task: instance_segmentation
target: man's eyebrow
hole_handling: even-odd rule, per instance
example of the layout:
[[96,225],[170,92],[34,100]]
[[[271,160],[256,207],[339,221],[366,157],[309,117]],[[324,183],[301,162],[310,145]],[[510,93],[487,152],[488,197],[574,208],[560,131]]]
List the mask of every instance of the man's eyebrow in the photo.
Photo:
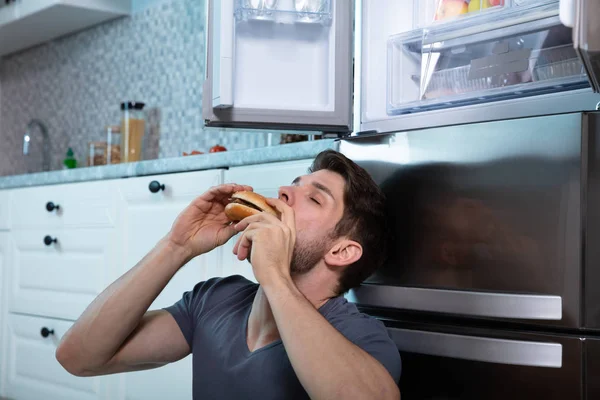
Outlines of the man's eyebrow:
[[330,189],[320,183],[316,182],[313,182],[312,185],[319,190],[323,191],[324,192],[328,195],[335,201],[333,194]]
[[[322,184],[318,182],[313,182],[310,184],[319,190],[322,191],[328,195],[335,201],[335,198],[332,193],[331,190]],[[297,177],[292,181],[292,185],[297,185],[301,182],[301,177]]]

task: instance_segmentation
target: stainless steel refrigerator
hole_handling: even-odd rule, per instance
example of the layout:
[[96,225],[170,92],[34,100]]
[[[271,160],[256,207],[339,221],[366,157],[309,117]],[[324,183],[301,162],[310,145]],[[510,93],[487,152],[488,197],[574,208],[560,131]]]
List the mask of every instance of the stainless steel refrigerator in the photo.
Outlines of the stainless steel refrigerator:
[[403,375],[400,384],[403,399],[600,399],[600,112],[581,112],[476,123],[469,123],[400,132],[354,136],[340,142],[340,150],[368,170],[386,193],[392,246],[387,263],[360,287],[346,295],[364,311],[384,320],[403,357]]

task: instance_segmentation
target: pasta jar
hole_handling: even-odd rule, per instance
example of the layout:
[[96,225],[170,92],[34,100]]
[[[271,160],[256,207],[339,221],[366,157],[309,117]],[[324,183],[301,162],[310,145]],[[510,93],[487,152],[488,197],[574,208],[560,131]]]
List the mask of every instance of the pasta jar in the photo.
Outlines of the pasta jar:
[[142,160],[142,149],[145,130],[145,119],[143,111],[145,104],[140,102],[125,102],[121,104],[122,117],[121,124],[121,162],[132,162]]

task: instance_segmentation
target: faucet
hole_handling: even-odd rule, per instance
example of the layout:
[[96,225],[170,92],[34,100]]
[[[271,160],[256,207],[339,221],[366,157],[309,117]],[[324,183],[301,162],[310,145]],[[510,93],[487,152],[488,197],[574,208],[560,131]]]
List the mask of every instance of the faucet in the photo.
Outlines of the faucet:
[[31,139],[30,133],[32,132],[33,128],[38,127],[42,135],[44,141],[43,148],[43,171],[50,171],[50,153],[49,138],[48,131],[46,127],[40,120],[36,119],[31,119],[27,126],[27,130],[23,138],[23,154],[28,156],[29,152],[29,147]]

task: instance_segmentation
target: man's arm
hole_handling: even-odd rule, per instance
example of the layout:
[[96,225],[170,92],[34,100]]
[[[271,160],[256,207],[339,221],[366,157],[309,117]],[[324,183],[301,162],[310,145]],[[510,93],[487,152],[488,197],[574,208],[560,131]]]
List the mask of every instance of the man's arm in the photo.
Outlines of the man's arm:
[[154,368],[180,359],[189,354],[190,348],[175,319],[166,311],[146,311],[179,269],[194,257],[206,253],[223,244],[236,233],[223,211],[229,198],[235,191],[252,190],[251,187],[232,184],[226,184],[213,187],[193,201],[178,217],[168,235],[133,268],[103,291],[88,307],[62,339],[55,356],[62,366],[74,375],[87,376]]
[[383,365],[369,354],[348,340],[329,323],[299,291],[292,282],[281,279],[274,281],[263,287],[271,308],[288,357],[302,385],[312,399],[400,399],[400,393],[397,385]]
[[151,304],[177,271],[186,263],[188,255],[183,249],[172,245],[165,238],[145,257],[134,267],[107,288],[94,300],[68,332],[64,335],[56,352],[57,359],[66,370],[77,376],[89,376],[154,368],[179,360],[190,353],[189,346],[174,318],[166,311],[147,311]]

